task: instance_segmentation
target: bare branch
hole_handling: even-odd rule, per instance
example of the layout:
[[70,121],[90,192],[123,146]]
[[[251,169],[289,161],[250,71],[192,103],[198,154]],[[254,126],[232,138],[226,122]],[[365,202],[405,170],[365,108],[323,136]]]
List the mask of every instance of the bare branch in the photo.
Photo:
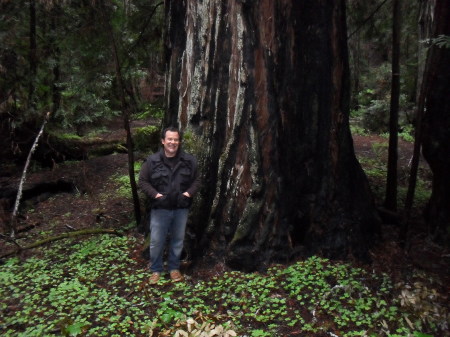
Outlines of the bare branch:
[[15,225],[17,212],[18,210],[23,189],[23,185],[26,179],[26,175],[28,167],[30,163],[32,154],[33,154],[37,147],[39,139],[43,132],[45,126],[48,121],[51,112],[47,112],[46,116],[43,122],[39,132],[29,152],[25,165],[20,182],[14,207],[11,219],[11,237],[14,238],[16,229]]

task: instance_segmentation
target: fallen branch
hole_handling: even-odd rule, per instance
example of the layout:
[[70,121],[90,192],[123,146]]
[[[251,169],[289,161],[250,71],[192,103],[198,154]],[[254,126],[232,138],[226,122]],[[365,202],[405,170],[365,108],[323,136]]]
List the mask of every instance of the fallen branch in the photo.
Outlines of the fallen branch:
[[86,229],[73,232],[70,232],[58,235],[40,240],[28,245],[21,247],[15,251],[9,252],[0,256],[0,259],[16,254],[23,250],[34,248],[41,246],[47,243],[67,238],[74,237],[82,235],[99,234],[112,234],[120,236],[123,234],[115,229],[108,229],[96,228],[94,229]]
[[19,250],[22,248],[17,242],[16,240],[11,238],[8,236],[1,234],[0,233],[0,238],[8,242],[12,243],[17,246]]

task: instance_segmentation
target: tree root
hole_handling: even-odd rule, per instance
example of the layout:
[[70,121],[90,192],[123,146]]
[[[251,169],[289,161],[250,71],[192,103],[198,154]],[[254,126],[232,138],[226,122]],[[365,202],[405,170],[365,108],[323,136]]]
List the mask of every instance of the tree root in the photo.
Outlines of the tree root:
[[20,246],[15,240],[14,243],[19,247],[17,250],[9,252],[0,256],[0,259],[13,255],[17,254],[24,250],[35,248],[43,245],[47,243],[71,237],[74,237],[82,235],[99,234],[112,234],[120,236],[123,234],[115,229],[109,229],[95,228],[93,229],[87,229],[66,233],[43,239],[30,244],[25,246]]

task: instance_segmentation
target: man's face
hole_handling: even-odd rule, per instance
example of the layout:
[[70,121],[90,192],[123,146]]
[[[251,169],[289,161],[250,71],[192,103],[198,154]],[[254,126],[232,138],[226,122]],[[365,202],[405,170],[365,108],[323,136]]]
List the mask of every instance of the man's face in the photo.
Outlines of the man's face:
[[176,154],[178,150],[180,141],[179,134],[178,132],[168,131],[167,131],[163,140],[162,138],[162,142],[164,149],[165,155],[168,157],[174,157]]

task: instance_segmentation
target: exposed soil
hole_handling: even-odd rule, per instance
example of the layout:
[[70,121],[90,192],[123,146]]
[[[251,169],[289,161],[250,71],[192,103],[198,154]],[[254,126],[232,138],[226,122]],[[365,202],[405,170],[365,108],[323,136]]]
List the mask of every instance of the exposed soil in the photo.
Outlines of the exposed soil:
[[[127,174],[127,154],[115,154],[102,157],[95,158],[84,161],[59,164],[52,169],[48,169],[33,173],[29,173],[25,187],[42,182],[56,181],[60,179],[73,183],[74,191],[53,194],[47,193],[42,193],[22,202],[19,214],[17,227],[18,231],[16,238],[21,245],[34,240],[44,232],[56,235],[69,231],[95,227],[118,228],[131,222],[132,205],[130,201],[117,194],[117,185],[111,177],[116,174],[121,175]],[[10,244],[6,246],[4,241],[0,241],[1,252],[7,251]],[[20,176],[13,176],[8,178],[18,183]]]
[[[118,183],[110,177],[127,175],[127,154],[113,154],[83,161],[57,164],[52,168],[28,172],[27,185],[62,180],[73,183],[74,191],[51,194],[45,192],[23,202],[18,220],[18,231],[16,239],[19,244],[25,245],[45,236],[54,235],[87,228],[123,228],[132,222],[133,207],[131,201],[118,193]],[[450,251],[433,243],[429,238],[426,226],[420,217],[421,211],[416,210],[407,248],[403,249],[398,242],[398,226],[387,224],[383,226],[383,239],[372,252],[373,260],[372,268],[390,274],[395,281],[406,280],[414,281],[418,274],[411,271],[417,270],[441,284],[441,293],[449,295],[450,291]],[[375,158],[380,155],[385,156],[385,152],[377,150],[389,140],[376,136],[357,136],[353,137],[356,155],[367,158]],[[211,265],[204,263],[185,271],[195,277],[205,279],[224,272],[227,268],[221,264]],[[413,144],[399,140],[399,165],[401,171],[407,171],[412,152]],[[10,171],[10,175],[0,177],[0,187],[18,185],[22,170]],[[0,255],[14,251],[17,247],[3,236],[0,242]],[[134,257],[144,266],[148,263],[137,250]],[[35,254],[35,250],[25,250],[20,253],[23,257]],[[120,129],[116,134],[109,136],[115,139],[124,135]],[[11,215],[3,213],[3,227]],[[143,242],[143,235],[135,231],[131,232]],[[422,162],[422,166],[426,173],[426,164]],[[138,156],[137,161],[144,158]],[[0,228],[3,234],[5,228]]]

